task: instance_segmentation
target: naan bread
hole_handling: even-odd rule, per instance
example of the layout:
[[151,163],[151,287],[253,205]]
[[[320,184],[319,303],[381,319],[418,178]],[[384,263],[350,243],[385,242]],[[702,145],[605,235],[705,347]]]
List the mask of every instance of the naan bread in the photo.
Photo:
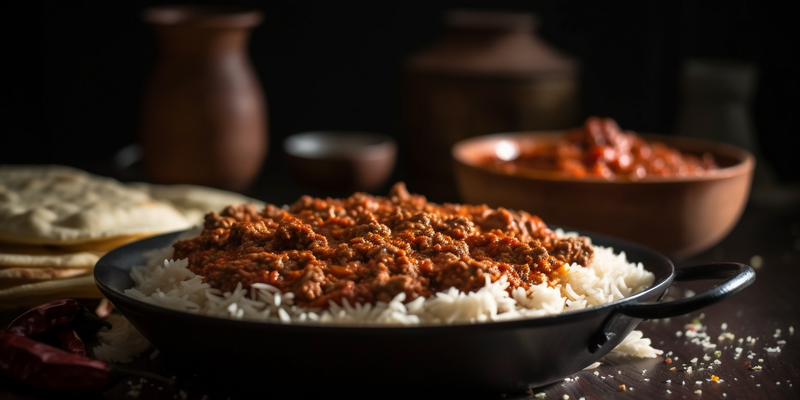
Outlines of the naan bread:
[[0,288],[4,288],[38,281],[69,278],[92,273],[93,270],[89,268],[46,268],[36,267],[32,268],[28,267],[10,267],[10,268],[0,268]]
[[24,285],[39,283],[77,277],[92,274],[93,269],[75,268],[8,268],[0,269],[0,290],[8,289]]
[[88,250],[62,248],[50,246],[41,246],[0,243],[0,268],[8,267],[47,268],[77,268],[92,269],[101,256],[106,253],[104,249]]
[[258,208],[264,208],[265,202],[236,193],[202,186],[186,184],[168,185],[162,185],[138,182],[134,182],[127,185],[147,193],[155,199],[169,204],[182,213],[185,218],[198,224],[202,223],[206,214],[213,211],[218,213],[228,206],[249,203],[254,205]]
[[195,185],[158,185],[141,182],[125,183],[66,166],[56,165],[0,165],[0,309],[33,306],[60,298],[103,298],[93,280],[93,269],[98,260],[108,251],[125,244],[151,235],[188,228],[202,224],[206,214],[213,211],[218,213],[229,205],[250,203],[263,208],[264,202],[232,192]]
[[44,281],[42,282],[23,284],[9,288],[0,289],[0,310],[5,309],[12,309],[20,307],[31,307],[42,303],[64,298],[97,299],[103,298],[102,294],[96,286],[93,275],[78,276],[80,277]]
[[0,170],[0,241],[7,243],[59,245],[79,244],[123,237],[139,236],[189,228],[197,223],[188,219],[172,205],[155,199],[147,193],[113,179],[94,175],[78,169],[57,165],[31,166],[1,165]]
[[95,253],[85,252],[69,254],[57,256],[40,255],[12,254],[0,253],[0,268],[8,268],[12,267],[25,268],[52,268],[56,269],[71,268],[92,269],[99,259],[104,253],[99,252]]

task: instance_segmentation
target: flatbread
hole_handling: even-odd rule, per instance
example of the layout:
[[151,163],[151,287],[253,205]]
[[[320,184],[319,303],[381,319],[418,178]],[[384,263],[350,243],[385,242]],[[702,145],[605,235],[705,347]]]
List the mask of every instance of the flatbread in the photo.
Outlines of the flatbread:
[[183,214],[185,218],[198,224],[202,223],[206,214],[212,211],[218,213],[228,206],[248,203],[260,208],[266,206],[263,201],[236,193],[202,186],[186,184],[162,185],[138,182],[131,182],[129,186],[147,193],[155,199],[169,204]]
[[13,267],[9,268],[4,268],[0,269],[0,287],[4,287],[16,286],[27,283],[35,283],[32,281],[37,281],[59,279],[74,277],[91,273],[93,270],[89,268],[36,268]]
[[170,204],[156,200],[144,191],[126,185],[114,179],[91,174],[74,168],[57,165],[1,165],[0,170],[0,241],[8,243],[60,245],[85,243],[124,237],[147,235],[188,228],[195,224]]
[[4,289],[0,289],[0,309],[9,309],[40,304],[62,298],[100,299],[103,298],[102,294],[96,286],[93,274],[72,278],[52,280],[40,282],[24,284]]
[[184,229],[202,224],[206,214],[213,211],[219,213],[227,206],[249,203],[263,208],[264,202],[234,192],[194,185],[158,185],[141,182],[125,183],[70,167],[58,165],[0,165],[0,309],[31,306],[61,298],[103,298],[94,283],[92,271],[99,258],[112,249],[147,236]]
[[16,287],[32,284],[55,281],[61,279],[68,279],[92,274],[92,270],[82,269],[54,269],[50,270],[44,269],[34,269],[12,268],[0,270],[0,290],[10,289]]
[[0,268],[7,267],[46,268],[93,268],[96,263],[105,252],[104,250],[96,251],[85,251],[42,246],[24,245],[17,245],[0,243]]

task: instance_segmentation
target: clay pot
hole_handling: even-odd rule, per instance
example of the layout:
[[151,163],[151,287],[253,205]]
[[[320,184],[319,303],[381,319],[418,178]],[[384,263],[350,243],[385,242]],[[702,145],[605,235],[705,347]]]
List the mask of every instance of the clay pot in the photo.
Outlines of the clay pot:
[[159,52],[152,73],[147,82],[143,95],[140,134],[144,170],[148,181],[165,184],[190,183],[243,192],[259,174],[267,153],[268,139],[266,102],[260,83],[247,55],[246,47],[251,29],[260,23],[262,16],[257,10],[234,7],[212,6],[166,6],[145,9],[143,18],[155,35]]
[[414,186],[434,201],[457,201],[449,149],[458,140],[489,133],[530,130],[566,129],[578,124],[578,65],[573,59],[536,36],[536,16],[532,14],[479,11],[453,10],[446,15],[446,29],[444,35],[407,59],[404,78],[405,102],[405,129]]

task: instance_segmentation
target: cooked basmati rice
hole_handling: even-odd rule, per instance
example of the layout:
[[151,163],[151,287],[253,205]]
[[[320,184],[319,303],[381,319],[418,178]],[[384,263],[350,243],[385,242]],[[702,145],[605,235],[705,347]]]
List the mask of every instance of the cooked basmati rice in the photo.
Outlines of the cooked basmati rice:
[[[530,287],[527,291],[519,287],[510,294],[506,291],[508,284],[504,277],[495,282],[487,281],[485,286],[476,292],[465,293],[452,288],[427,299],[420,297],[404,305],[405,296],[402,292],[389,302],[379,302],[375,304],[350,304],[345,300],[342,305],[333,304],[325,311],[307,309],[294,305],[294,293],[282,293],[275,287],[262,283],[255,283],[248,291],[239,285],[233,292],[223,293],[202,282],[203,278],[187,269],[187,260],[172,260],[172,246],[146,253],[147,264],[132,268],[131,276],[136,285],[124,293],[143,301],[172,309],[193,313],[228,318],[287,323],[330,323],[360,325],[409,325],[499,321],[519,318],[544,316],[592,307],[627,297],[644,289],[653,283],[654,275],[644,269],[641,263],[629,263],[624,252],[615,254],[612,248],[593,245],[595,253],[593,262],[587,268],[574,264],[566,267],[558,285],[550,287],[545,283]],[[94,349],[96,357],[110,362],[127,362],[147,349],[149,344],[123,317],[119,317],[110,333],[103,330],[97,334],[102,344]],[[652,358],[664,352],[651,347],[651,342],[635,329],[612,352],[616,354]],[[556,230],[560,236],[576,236],[576,233]],[[197,235],[199,230],[184,233],[181,239]]]
[[[618,300],[638,292],[651,285],[655,277],[640,264],[629,263],[624,252],[615,254],[612,248],[593,245],[595,252],[593,262],[587,268],[576,264],[566,266],[558,284],[552,287],[545,283],[525,289],[518,287],[509,293],[506,289],[510,285],[504,277],[492,283],[487,277],[486,285],[476,292],[466,293],[452,288],[429,298],[420,297],[405,304],[405,293],[400,293],[390,301],[373,304],[351,304],[345,299],[342,305],[331,303],[327,310],[317,310],[295,306],[293,293],[283,293],[277,288],[264,283],[255,283],[248,290],[239,285],[234,291],[224,293],[203,282],[203,278],[187,269],[188,260],[173,260],[171,247],[147,253],[147,264],[133,268],[130,274],[136,286],[124,292],[129,296],[171,309],[212,316],[240,319],[289,323],[312,322],[363,325],[401,325],[442,324],[497,321],[529,317],[537,317],[587,308]],[[558,229],[557,234],[564,236],[576,236]]]
[[131,362],[133,358],[150,348],[150,343],[130,323],[126,318],[119,314],[113,313],[105,319],[112,325],[112,329],[102,328],[97,332],[96,338],[99,344],[93,348],[93,354],[95,358],[103,361],[117,363],[124,363]]

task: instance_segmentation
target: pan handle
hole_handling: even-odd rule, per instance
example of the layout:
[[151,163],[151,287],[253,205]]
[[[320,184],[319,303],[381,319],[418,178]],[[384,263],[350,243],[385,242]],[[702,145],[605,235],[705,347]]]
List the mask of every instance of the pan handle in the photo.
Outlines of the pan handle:
[[676,270],[674,281],[687,281],[713,279],[725,279],[724,282],[692,297],[668,302],[644,303],[635,303],[621,306],[615,311],[631,317],[645,319],[655,319],[679,316],[707,307],[741,291],[755,282],[756,275],[754,269],[749,265],[733,262],[719,262],[687,267]]

